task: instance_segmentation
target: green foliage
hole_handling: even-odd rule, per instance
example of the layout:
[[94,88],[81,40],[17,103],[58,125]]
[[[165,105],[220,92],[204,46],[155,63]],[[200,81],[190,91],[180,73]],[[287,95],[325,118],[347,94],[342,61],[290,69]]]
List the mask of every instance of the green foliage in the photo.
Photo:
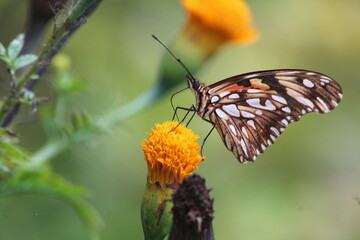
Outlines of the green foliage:
[[6,55],[6,50],[4,46],[0,43],[0,57],[2,55]]
[[[18,137],[5,128],[0,128],[0,195],[4,196],[10,194],[39,192],[38,193],[50,194],[60,198],[72,205],[82,220],[87,229],[88,234],[91,239],[98,239],[103,223],[96,211],[86,200],[89,196],[88,191],[82,187],[76,186],[52,171],[48,161],[71,145],[89,139],[89,133],[93,133],[94,126],[90,117],[84,113],[73,113],[69,122],[64,119],[63,110],[67,97],[76,92],[83,90],[85,85],[83,80],[70,72],[68,63],[67,67],[60,60],[60,64],[55,65],[54,88],[58,93],[58,99],[54,104],[53,108],[44,109],[42,116],[42,121],[49,136],[49,141],[38,151],[34,153],[28,152],[20,146]],[[65,16],[63,25],[55,25],[56,35],[52,36],[39,57],[33,54],[20,54],[24,44],[24,34],[19,34],[15,39],[11,41],[7,49],[0,43],[0,59],[8,65],[11,76],[12,91],[9,96],[4,102],[0,114],[0,122],[16,104],[28,104],[36,107],[44,98],[37,97],[34,92],[24,87],[30,80],[39,79],[39,73],[44,73],[38,69],[44,67],[36,63],[47,58],[47,62],[60,49],[61,45],[80,24],[77,22],[91,4],[99,1],[69,1],[69,7],[61,12],[76,16],[71,19]],[[30,66],[26,72],[17,71],[26,66]]]
[[19,54],[22,48],[23,48],[24,42],[24,34],[19,34],[15,39],[11,41],[9,45],[7,50],[8,54],[8,56],[11,60],[15,60]]
[[[87,203],[86,198],[89,197],[88,191],[82,187],[77,186],[71,183],[61,176],[53,172],[47,162],[55,155],[50,154],[40,155],[47,161],[39,161],[39,155],[28,152],[20,146],[18,137],[1,127],[0,132],[0,195],[5,196],[11,194],[39,192],[38,193],[50,194],[60,198],[72,205],[79,215],[88,231],[89,235],[92,239],[98,239],[99,233],[103,225],[101,218],[97,213],[95,209]],[[91,119],[85,114],[73,114],[72,120],[66,127],[53,124],[49,128],[49,122],[54,122],[54,117],[62,117],[56,115],[55,111],[44,115],[43,123],[48,123],[48,132],[51,133],[49,142],[41,148],[53,151],[60,146],[69,146],[61,143],[64,142],[70,144],[84,138],[81,133],[86,131],[91,125]],[[29,92],[30,100],[33,96]]]
[[0,43],[0,59],[4,61],[9,67],[12,75],[15,76],[16,71],[24,67],[33,63],[37,60],[37,56],[33,54],[29,54],[19,55],[23,47],[24,43],[24,34],[19,34],[15,39],[11,41],[7,49]]
[[[91,239],[98,239],[103,224],[101,219],[95,210],[87,201],[89,195],[86,189],[71,183],[61,176],[52,171],[49,162],[52,158],[71,145],[89,139],[89,134],[94,133],[94,125],[91,117],[84,113],[74,113],[68,122],[64,116],[64,105],[67,97],[76,92],[83,90],[85,85],[83,80],[70,72],[69,59],[63,57],[61,61],[56,61],[53,85],[58,97],[57,101],[53,101],[53,106],[46,109],[40,115],[49,139],[40,150],[34,153],[26,151],[20,144],[19,138],[13,133],[5,128],[0,128],[0,195],[4,196],[9,194],[28,193],[36,192],[53,195],[62,199],[72,205],[82,220]],[[0,59],[7,64],[11,77],[10,81],[11,91],[2,104],[0,111],[0,122],[3,126],[7,126],[16,113],[20,104],[32,105],[36,111],[38,103],[47,98],[38,98],[31,88],[41,76],[45,71],[52,57],[56,55],[62,46],[76,29],[84,23],[84,19],[93,11],[101,0],[69,0],[64,6],[55,18],[53,34],[49,39],[38,56],[31,54],[21,54],[24,44],[24,34],[19,34],[6,48],[0,42]],[[37,64],[43,61],[47,64]],[[22,69],[27,66],[27,69]]]
[[37,60],[37,56],[33,54],[25,54],[16,58],[13,63],[13,66],[15,70],[19,69],[28,65],[36,61]]

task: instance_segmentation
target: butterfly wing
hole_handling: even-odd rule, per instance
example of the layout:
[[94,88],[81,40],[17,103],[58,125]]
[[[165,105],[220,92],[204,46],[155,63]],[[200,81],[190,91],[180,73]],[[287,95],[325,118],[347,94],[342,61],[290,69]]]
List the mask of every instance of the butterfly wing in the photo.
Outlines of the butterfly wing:
[[215,124],[215,126],[227,148],[234,153],[240,162],[254,161],[257,155],[263,152],[267,146],[273,144],[275,140],[291,122],[298,121],[305,114],[311,112],[325,113],[336,107],[342,98],[342,90],[339,84],[329,77],[320,73],[303,70],[297,70],[286,69],[282,70],[276,70],[257,72],[239,75],[223,80],[212,85],[208,86],[209,102],[209,106],[213,109],[209,116],[210,120]]

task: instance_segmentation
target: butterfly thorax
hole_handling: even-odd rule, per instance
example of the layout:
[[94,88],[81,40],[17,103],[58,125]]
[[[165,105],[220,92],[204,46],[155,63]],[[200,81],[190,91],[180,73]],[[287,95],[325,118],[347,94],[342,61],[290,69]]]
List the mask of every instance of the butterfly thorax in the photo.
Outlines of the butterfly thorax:
[[207,87],[196,79],[190,76],[186,76],[189,88],[192,90],[195,95],[196,100],[195,107],[197,111],[197,114],[202,118],[208,118],[209,115],[213,109],[209,106],[208,99],[209,101],[208,91],[208,87]]

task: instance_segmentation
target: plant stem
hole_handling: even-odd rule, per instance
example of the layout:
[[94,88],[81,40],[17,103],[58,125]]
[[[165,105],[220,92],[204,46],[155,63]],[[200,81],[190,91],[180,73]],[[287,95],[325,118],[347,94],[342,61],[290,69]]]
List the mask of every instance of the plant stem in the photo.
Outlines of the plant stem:
[[[1,122],[0,127],[7,127],[19,110],[21,105],[18,100],[18,96],[21,96],[24,87],[31,91],[38,81],[38,79],[32,79],[32,77],[35,73],[39,78],[45,72],[50,64],[53,57],[59,52],[62,47],[77,29],[84,23],[86,18],[95,10],[101,1],[102,0],[78,0],[76,7],[69,4],[66,6],[72,11],[58,28],[57,25],[55,25],[53,34],[45,45],[40,54],[38,60],[33,63],[31,67],[20,79],[15,91],[7,97],[0,111],[0,120]],[[67,12],[68,8],[63,11]]]

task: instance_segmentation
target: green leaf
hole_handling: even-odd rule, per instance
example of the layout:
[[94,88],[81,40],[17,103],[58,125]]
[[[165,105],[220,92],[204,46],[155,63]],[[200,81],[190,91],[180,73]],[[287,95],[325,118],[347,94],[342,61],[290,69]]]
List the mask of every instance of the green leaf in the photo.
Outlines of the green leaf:
[[15,60],[16,58],[19,54],[23,46],[24,42],[24,34],[19,34],[9,45],[7,51],[8,49],[8,55],[10,59]]
[[5,55],[0,55],[0,59],[7,63],[7,65],[11,65],[11,59],[9,59],[9,57]]
[[22,55],[15,59],[14,63],[13,65],[16,70],[32,63],[37,60],[38,57],[36,55],[32,54],[24,54],[26,55]]
[[4,46],[0,43],[0,55],[6,55],[6,50]]

